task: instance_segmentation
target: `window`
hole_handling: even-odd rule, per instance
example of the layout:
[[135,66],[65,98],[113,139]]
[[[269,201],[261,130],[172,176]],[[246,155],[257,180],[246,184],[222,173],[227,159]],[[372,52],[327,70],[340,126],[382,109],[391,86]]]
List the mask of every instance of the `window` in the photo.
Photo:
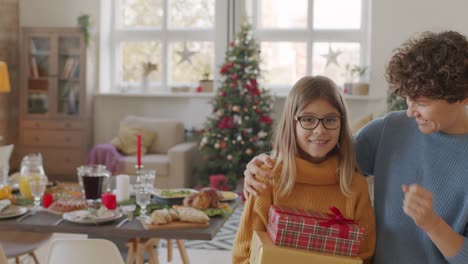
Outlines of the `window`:
[[[226,20],[225,16],[217,15],[216,10],[226,9],[226,1],[206,0],[115,0],[113,4],[114,16],[110,35],[112,50],[110,58],[110,73],[111,85],[114,91],[139,90],[144,74],[143,63],[154,63],[158,65],[158,70],[150,72],[147,76],[149,83],[149,92],[168,91],[170,87],[181,86],[195,87],[205,72],[209,72],[212,77],[219,58],[215,58],[216,50],[225,48],[227,42],[225,28],[215,26],[219,20]],[[217,35],[220,41],[215,41]]]
[[[130,90],[139,91],[143,78],[143,63],[156,63],[159,70],[149,73],[150,92],[169,91],[171,87],[183,86],[196,87],[204,72],[210,72],[213,79],[217,81],[219,66],[223,64],[225,51],[233,29],[242,21],[244,10],[252,21],[254,30],[261,49],[261,66],[264,86],[273,89],[290,89],[291,85],[301,77],[308,74],[329,76],[341,87],[345,82],[352,81],[346,66],[365,66],[369,64],[368,0],[249,0],[245,1],[223,0],[116,0],[111,2],[112,16],[109,35],[110,50],[101,67],[109,67],[103,80],[109,80],[111,89],[115,92]],[[107,50],[109,46],[101,46]],[[101,82],[101,86],[108,85]]]
[[328,76],[341,86],[346,82],[352,81],[346,68],[347,63],[350,67],[355,65],[368,66],[368,41],[367,0],[296,0],[292,1],[276,0],[250,0],[247,9],[251,15],[261,49],[262,71],[265,86],[274,89],[289,89],[293,83],[306,74],[321,75]]

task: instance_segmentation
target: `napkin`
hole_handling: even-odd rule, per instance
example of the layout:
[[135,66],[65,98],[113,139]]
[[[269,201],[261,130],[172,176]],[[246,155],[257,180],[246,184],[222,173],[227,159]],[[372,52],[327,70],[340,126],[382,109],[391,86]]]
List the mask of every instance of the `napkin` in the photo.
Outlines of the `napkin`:
[[2,200],[0,200],[0,212],[1,212],[9,207],[11,204],[10,200],[6,199]]
[[71,218],[75,221],[98,220],[103,219],[110,218],[114,216],[114,212],[113,211],[109,211],[105,209],[101,209],[104,207],[100,207],[102,208],[93,212],[88,210],[84,210],[78,211],[73,212]]

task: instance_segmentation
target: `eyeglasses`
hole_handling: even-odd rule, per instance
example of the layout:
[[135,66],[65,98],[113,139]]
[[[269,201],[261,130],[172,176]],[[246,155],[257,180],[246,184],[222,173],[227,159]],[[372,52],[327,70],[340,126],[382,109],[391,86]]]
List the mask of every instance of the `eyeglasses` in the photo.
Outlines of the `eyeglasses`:
[[312,130],[316,128],[319,124],[321,122],[326,129],[331,130],[337,129],[339,128],[341,124],[341,120],[342,116],[330,116],[322,118],[320,118],[313,116],[297,116],[296,115],[295,120],[299,122],[302,128],[308,130]]

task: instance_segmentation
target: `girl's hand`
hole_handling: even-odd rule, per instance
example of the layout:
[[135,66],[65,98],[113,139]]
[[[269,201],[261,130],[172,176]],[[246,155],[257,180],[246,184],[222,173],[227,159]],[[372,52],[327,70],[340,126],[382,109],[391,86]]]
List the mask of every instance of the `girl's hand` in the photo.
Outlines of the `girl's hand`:
[[409,186],[407,185],[402,185],[402,189],[404,193],[403,209],[406,215],[410,216],[418,226],[427,232],[434,228],[441,219],[436,213],[433,208],[433,194],[423,187],[417,184],[413,184]]
[[258,175],[271,178],[272,176],[270,173],[260,168],[263,164],[271,168],[273,167],[273,163],[270,157],[264,153],[255,157],[248,163],[244,172],[244,195],[246,199],[250,195],[256,196],[257,194],[256,190],[261,189],[265,189],[266,185],[260,182],[255,179],[255,175]]

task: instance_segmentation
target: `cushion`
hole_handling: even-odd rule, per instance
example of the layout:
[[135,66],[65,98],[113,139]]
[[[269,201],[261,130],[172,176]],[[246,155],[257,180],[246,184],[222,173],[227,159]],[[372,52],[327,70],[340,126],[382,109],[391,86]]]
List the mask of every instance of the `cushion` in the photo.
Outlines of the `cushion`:
[[355,122],[353,124],[351,128],[352,134],[354,134],[357,132],[368,123],[373,120],[373,114],[370,114],[363,117],[362,117]]
[[9,167],[9,163],[10,157],[12,153],[14,146],[12,143],[11,145],[1,146],[0,147],[0,168],[7,167]]
[[141,136],[141,153],[142,155],[146,154],[156,135],[156,133],[143,127],[133,127],[125,124],[121,124],[119,129],[118,136],[114,138],[111,142],[114,145],[123,153],[126,155],[133,155],[137,154],[137,135],[140,134]]
[[144,127],[145,128],[156,132],[157,136],[157,140],[154,140],[148,151],[150,153],[167,153],[170,148],[184,141],[184,127],[183,123],[177,120],[145,117],[127,116],[121,122],[121,124],[126,124],[132,126]]

